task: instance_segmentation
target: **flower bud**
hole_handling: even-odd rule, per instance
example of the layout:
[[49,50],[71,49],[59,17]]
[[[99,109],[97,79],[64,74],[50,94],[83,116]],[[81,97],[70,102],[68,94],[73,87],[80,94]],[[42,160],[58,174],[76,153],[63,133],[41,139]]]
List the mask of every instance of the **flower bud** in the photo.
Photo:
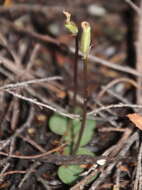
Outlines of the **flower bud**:
[[86,59],[88,55],[90,50],[91,38],[91,28],[89,23],[85,21],[81,23],[82,30],[81,41],[80,49],[83,55],[83,59]]
[[74,22],[70,20],[71,16],[72,15],[68,12],[64,11],[63,12],[66,17],[65,26],[73,35],[77,35],[78,31],[78,27],[77,26]]

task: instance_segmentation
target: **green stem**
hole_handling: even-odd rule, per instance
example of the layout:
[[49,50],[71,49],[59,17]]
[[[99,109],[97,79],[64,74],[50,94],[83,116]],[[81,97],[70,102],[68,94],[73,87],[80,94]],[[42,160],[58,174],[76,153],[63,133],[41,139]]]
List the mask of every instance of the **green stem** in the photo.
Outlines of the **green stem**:
[[84,59],[83,60],[84,63],[83,66],[84,64],[83,69],[83,84],[84,82],[83,91],[83,100],[84,98],[83,104],[83,108],[82,121],[80,130],[79,135],[77,140],[77,144],[76,142],[74,149],[73,154],[77,154],[76,153],[80,145],[81,139],[83,135],[85,129],[87,114],[87,99],[88,95],[87,88],[87,66],[88,58]]

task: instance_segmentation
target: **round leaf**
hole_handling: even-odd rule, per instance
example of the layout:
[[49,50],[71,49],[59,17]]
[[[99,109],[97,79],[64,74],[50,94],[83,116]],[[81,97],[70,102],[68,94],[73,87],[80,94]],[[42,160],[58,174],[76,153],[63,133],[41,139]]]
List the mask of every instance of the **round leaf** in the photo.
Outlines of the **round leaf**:
[[67,125],[67,119],[64,117],[62,117],[58,115],[54,115],[50,117],[49,122],[49,127],[51,131],[59,135],[64,135],[65,131],[66,133]]
[[96,122],[94,120],[88,119],[86,122],[86,127],[90,129],[91,130],[92,129],[93,131],[96,125]]
[[[94,153],[89,150],[88,149],[84,147],[80,147],[76,153],[76,155],[87,155],[94,156]],[[65,155],[69,155],[71,150],[71,146],[67,146],[69,147],[64,148],[64,153],[63,154]]]
[[84,147],[80,147],[77,152],[76,154],[79,155],[87,155],[94,156],[94,153],[89,150],[88,149]]
[[[89,143],[92,138],[94,131],[93,131],[95,127],[96,124],[94,120],[87,120],[86,123],[86,125],[83,136],[82,137],[80,144],[80,146],[83,146]],[[68,131],[68,133],[64,138],[65,141],[69,143],[73,142],[76,143],[77,141],[77,140],[79,133],[81,125],[81,122],[77,120],[73,120],[73,125],[70,131]]]
[[[89,143],[91,140],[93,136],[93,131],[91,130],[87,130],[89,129],[85,128],[83,135],[80,142],[80,146],[83,146]],[[79,137],[77,135],[77,138],[76,139]],[[76,140],[76,141],[77,141],[78,140]]]
[[71,165],[69,166],[60,166],[58,170],[58,175],[62,182],[64,182],[66,184],[70,184],[74,182],[79,176],[79,175],[84,169],[77,165]]
[[[82,137],[80,142],[80,146],[84,146],[90,142],[92,138],[93,134],[93,132],[91,131],[87,131],[87,133],[84,133]],[[72,140],[71,136],[67,135],[69,136],[65,136],[64,139],[67,143],[71,143],[72,141]],[[74,142],[75,143],[76,143],[78,138],[78,133],[75,137]]]
[[[94,130],[95,126],[96,126],[96,122],[93,120],[88,120],[90,119],[86,120],[86,127],[84,127],[88,129],[86,130]],[[79,131],[80,130],[81,122],[77,120],[73,120],[73,124],[74,130],[75,133]]]

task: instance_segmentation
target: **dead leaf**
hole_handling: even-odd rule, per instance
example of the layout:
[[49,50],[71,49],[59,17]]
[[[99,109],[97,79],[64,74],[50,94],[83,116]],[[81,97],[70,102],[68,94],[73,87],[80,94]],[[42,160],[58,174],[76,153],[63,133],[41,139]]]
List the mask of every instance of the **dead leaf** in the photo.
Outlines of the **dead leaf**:
[[13,4],[13,0],[5,0],[4,3],[4,7],[9,7]]
[[134,114],[128,114],[127,116],[130,120],[132,122],[136,125],[135,126],[141,130],[142,130],[142,116],[138,115],[140,114],[132,113]]

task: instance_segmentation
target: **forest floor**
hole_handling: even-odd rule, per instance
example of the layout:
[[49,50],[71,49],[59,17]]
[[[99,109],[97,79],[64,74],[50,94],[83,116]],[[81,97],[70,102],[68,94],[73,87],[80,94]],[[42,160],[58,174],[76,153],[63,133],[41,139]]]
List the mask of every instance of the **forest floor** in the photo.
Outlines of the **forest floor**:
[[[54,1],[48,0],[19,0],[1,2],[0,11],[0,114],[0,189],[9,190],[39,190],[66,189],[77,190],[81,189],[100,190],[142,190],[142,184],[141,178],[142,172],[141,159],[142,161],[142,145],[141,140],[142,120],[141,113],[142,109],[141,100],[139,95],[142,91],[140,84],[136,80],[142,76],[136,61],[137,51],[136,46],[138,31],[137,23],[139,19],[138,7],[125,0],[75,0],[71,1],[67,0]],[[73,81],[74,71],[75,49],[74,36],[70,35],[64,25],[65,21],[64,9],[72,14],[72,19],[80,26],[81,21],[86,21],[90,23],[91,27],[91,49],[88,57],[87,90],[88,94],[87,107],[87,119],[86,130],[91,124],[91,131],[84,133],[85,142],[79,147],[78,154],[70,154],[68,150],[74,141],[69,136],[70,125],[78,126],[78,119],[82,117],[83,87],[83,61],[80,55],[78,61],[78,85],[75,110],[77,112],[72,113],[72,104],[74,93],[74,85]],[[78,131],[73,135],[78,135]],[[74,174],[74,167],[76,174]]]

